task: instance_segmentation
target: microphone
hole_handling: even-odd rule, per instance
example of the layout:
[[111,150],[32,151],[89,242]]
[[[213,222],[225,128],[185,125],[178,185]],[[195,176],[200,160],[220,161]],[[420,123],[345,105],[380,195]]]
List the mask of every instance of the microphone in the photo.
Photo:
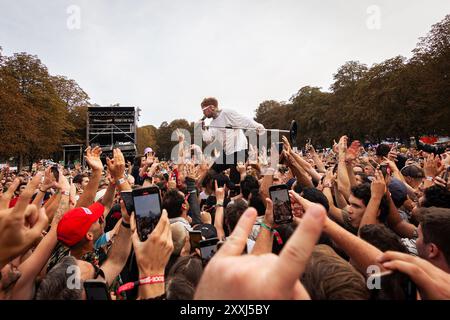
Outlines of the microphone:
[[202,130],[205,130],[205,126],[204,122],[207,117],[205,116],[203,116],[199,121],[200,124],[201,122],[201,126]]

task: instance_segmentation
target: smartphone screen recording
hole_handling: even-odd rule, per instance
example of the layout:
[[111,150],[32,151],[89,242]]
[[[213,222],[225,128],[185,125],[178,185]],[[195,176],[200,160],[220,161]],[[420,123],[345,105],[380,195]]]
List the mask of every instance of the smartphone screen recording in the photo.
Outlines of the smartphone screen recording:
[[273,205],[274,222],[277,224],[282,224],[289,223],[293,221],[293,217],[292,213],[290,200],[287,185],[276,185],[269,188],[269,192]]
[[137,189],[132,191],[135,212],[136,226],[139,237],[141,241],[145,241],[150,233],[153,231],[159,221],[161,214],[161,204],[159,190],[157,187],[150,187],[148,188]]

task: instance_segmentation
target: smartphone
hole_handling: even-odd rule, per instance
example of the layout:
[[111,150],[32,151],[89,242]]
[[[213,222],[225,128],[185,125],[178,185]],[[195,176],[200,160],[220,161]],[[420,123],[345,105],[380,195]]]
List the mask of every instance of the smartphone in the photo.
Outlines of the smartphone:
[[190,243],[191,248],[191,252],[194,252],[196,248],[197,249],[200,249],[200,241],[202,241],[202,236],[201,231],[197,230],[192,230],[194,231],[189,231]]
[[161,207],[161,202],[160,195],[158,187],[147,187],[143,188],[132,190],[133,204],[134,202],[135,215],[136,227],[138,235],[141,241],[145,241],[150,233],[153,231],[159,221],[162,212]]
[[202,240],[199,243],[200,247],[201,257],[204,263],[207,263],[214,255],[217,251],[217,244],[219,240],[218,238],[210,238],[212,239]]
[[53,165],[51,168],[51,171],[56,181],[59,182],[59,170],[57,165]]
[[290,200],[288,192],[288,187],[284,184],[280,185],[274,185],[269,188],[270,197],[273,203],[273,210],[274,220],[275,224],[284,224],[289,223],[293,221],[293,217]]
[[375,288],[371,289],[371,300],[417,300],[417,288],[414,282],[405,274],[398,271],[393,271],[389,270],[387,271],[378,273],[370,276],[371,280],[371,283],[375,284]]
[[96,280],[87,280],[83,283],[86,294],[86,300],[111,300],[106,283],[102,281]]
[[124,202],[128,215],[131,215],[132,212],[134,212],[134,203],[131,189],[130,191],[121,191],[120,194],[121,197]]

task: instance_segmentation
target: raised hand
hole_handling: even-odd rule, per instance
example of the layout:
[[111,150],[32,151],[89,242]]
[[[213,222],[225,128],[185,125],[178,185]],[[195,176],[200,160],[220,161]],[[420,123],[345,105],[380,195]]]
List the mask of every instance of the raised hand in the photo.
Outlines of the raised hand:
[[344,135],[344,136],[341,137],[338,144],[338,148],[339,154],[345,154],[347,150],[348,137]]
[[263,300],[270,299],[309,299],[309,296],[299,279],[303,272],[322,230],[326,215],[325,210],[322,206],[315,204],[306,213],[301,223],[285,245],[279,256],[273,254],[253,255],[242,255],[246,242],[255,222],[257,213],[254,208],[247,209],[241,217],[232,234],[225,242],[208,264],[198,285],[195,295],[195,299],[218,299],[222,300],[247,299]]
[[380,170],[376,170],[374,179],[373,180],[371,184],[371,196],[373,197],[382,198],[386,191],[386,183],[382,173]]
[[[48,167],[44,172],[44,180],[40,187],[40,189],[44,190],[45,191],[53,187],[56,187],[57,184],[55,179],[53,175],[51,169],[52,171],[51,167]],[[61,176],[61,173],[60,174]]]
[[93,149],[89,146],[86,150],[85,160],[93,172],[102,172],[103,170],[103,165],[100,156],[102,152],[101,148],[98,146],[94,147]]
[[164,274],[164,269],[173,250],[173,245],[169,220],[167,214],[167,212],[164,208],[160,219],[154,230],[149,234],[146,241],[140,241],[139,237],[136,230],[135,220],[132,216],[130,220],[131,228],[133,233],[132,238],[133,246],[135,251],[137,264],[140,272],[143,275],[147,276],[159,274]]
[[337,154],[339,150],[338,149],[338,144],[334,139],[333,141],[333,145],[332,149],[335,154]]
[[123,155],[120,149],[117,148],[113,150],[113,159],[109,159],[109,157],[107,157],[106,161],[108,169],[111,175],[116,181],[124,177],[125,167],[125,160]]
[[393,149],[395,148],[391,149],[389,153],[388,152],[388,156],[387,158],[391,161],[395,161],[393,162],[397,161],[398,152]]
[[408,254],[392,251],[388,251],[379,257],[378,261],[383,263],[383,267],[390,270],[396,270],[408,275],[418,288],[422,299],[431,300],[450,300],[450,274],[449,274],[425,260]]
[[292,209],[293,211],[293,215],[298,218],[302,218],[305,212],[314,205],[314,203],[300,196],[299,194],[292,190],[289,191],[289,195],[291,202]]
[[240,175],[241,175],[245,174],[246,170],[245,164],[242,162],[238,162],[236,168]]
[[20,178],[16,178],[13,182],[9,187],[8,190],[0,195],[0,210],[5,209],[7,209],[12,198],[19,185],[21,182]]
[[355,161],[359,155],[361,143],[357,140],[356,140],[352,142],[351,146],[347,149],[346,156],[346,161],[351,162]]
[[215,197],[216,195],[217,202],[221,202],[223,205],[223,203],[225,199],[225,192],[224,187],[218,187],[217,180],[214,180],[215,190]]
[[283,147],[285,151],[289,153],[290,152],[292,151],[291,146],[286,136],[282,136]]
[[40,238],[43,230],[48,227],[48,219],[44,208],[39,209],[34,205],[28,205],[42,177],[42,173],[37,173],[33,179],[28,184],[22,193],[14,207],[0,211],[0,269],[10,260],[26,252],[32,247],[36,240]]
[[429,154],[424,163],[424,172],[427,177],[436,177],[439,173],[439,164],[440,160],[438,155],[435,156],[434,154]]

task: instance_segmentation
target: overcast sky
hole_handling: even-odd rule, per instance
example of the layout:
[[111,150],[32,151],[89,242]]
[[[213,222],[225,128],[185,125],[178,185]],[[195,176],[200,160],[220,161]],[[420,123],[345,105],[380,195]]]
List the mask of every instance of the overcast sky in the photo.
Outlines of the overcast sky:
[[63,75],[73,79],[89,94],[92,103],[107,105],[118,103],[124,106],[138,106],[142,109],[140,125],[152,124],[158,127],[162,121],[183,118],[193,121],[201,118],[200,101],[206,96],[216,96],[221,106],[234,109],[251,117],[261,101],[272,99],[285,102],[304,85],[319,86],[328,91],[334,73],[345,61],[358,60],[369,65],[400,54],[409,57],[419,38],[426,35],[432,25],[443,19],[450,11],[450,0],[338,0],[316,1],[286,0],[120,0],[54,0],[0,0],[0,43],[6,55],[22,51],[37,55],[53,74]]

